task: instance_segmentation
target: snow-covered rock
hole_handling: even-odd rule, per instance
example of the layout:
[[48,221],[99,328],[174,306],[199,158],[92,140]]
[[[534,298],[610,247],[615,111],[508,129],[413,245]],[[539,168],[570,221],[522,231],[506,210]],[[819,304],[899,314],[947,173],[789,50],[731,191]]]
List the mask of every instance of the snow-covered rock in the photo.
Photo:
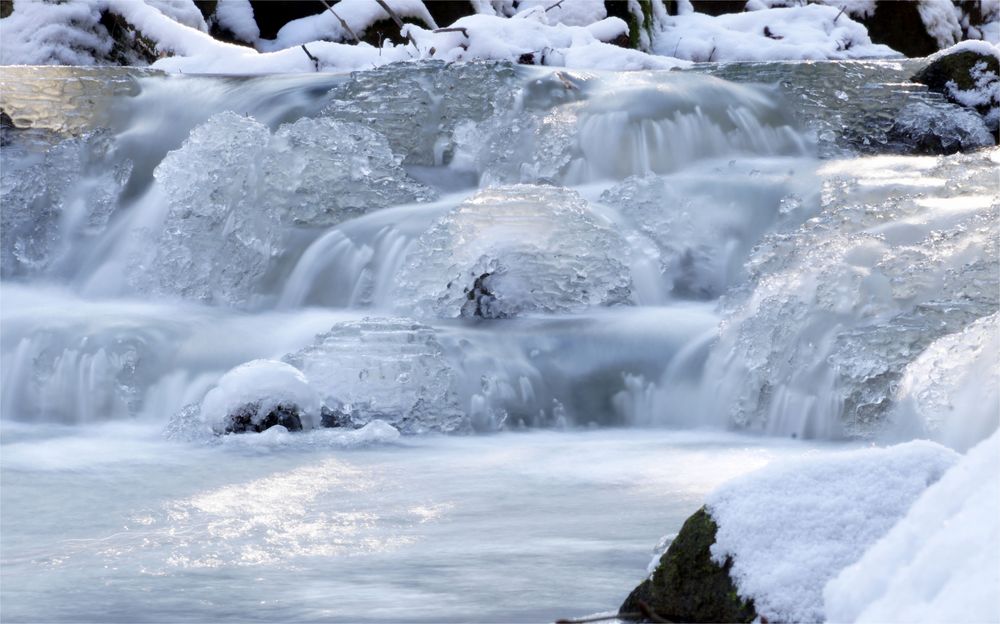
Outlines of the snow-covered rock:
[[925,490],[900,521],[857,560],[828,582],[823,592],[826,618],[836,622],[991,622],[1000,621],[1000,567],[997,560],[1000,544],[1000,431],[972,449],[938,481]]
[[247,431],[260,431],[276,425],[289,429],[298,428],[307,430],[319,427],[321,420],[321,399],[304,375],[297,369],[285,363],[271,360],[254,360],[231,370],[221,377],[214,388],[206,394],[200,405],[199,412],[201,421],[210,426],[215,433],[235,433]]
[[[709,496],[706,507],[718,526],[715,544],[711,548],[713,559],[720,565],[729,557],[733,563],[730,573],[741,596],[752,599],[758,614],[774,622],[818,622],[830,615],[824,611],[823,589],[828,581],[857,559],[873,544],[887,533],[907,512],[928,486],[939,480],[960,457],[953,451],[931,442],[918,441],[887,448],[865,449],[821,459],[808,458],[775,464],[725,484]],[[886,569],[879,569],[886,579],[893,575]]]
[[948,100],[975,110],[984,116],[987,126],[995,133],[1000,125],[1000,47],[983,41],[966,41],[930,56],[930,64],[915,75],[912,80],[927,85],[929,89],[942,93]]

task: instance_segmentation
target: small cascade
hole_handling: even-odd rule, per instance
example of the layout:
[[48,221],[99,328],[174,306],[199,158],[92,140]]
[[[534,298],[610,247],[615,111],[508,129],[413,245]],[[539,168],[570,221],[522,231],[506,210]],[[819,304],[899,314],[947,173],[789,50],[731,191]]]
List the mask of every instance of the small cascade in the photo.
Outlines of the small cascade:
[[[253,359],[284,361],[301,371],[329,411],[354,427],[382,418],[406,433],[599,426],[728,427],[813,438],[866,437],[936,429],[949,437],[939,400],[919,391],[950,341],[997,312],[995,150],[943,158],[857,157],[850,140],[828,137],[838,120],[802,121],[830,94],[818,87],[783,98],[783,86],[754,86],[752,69],[714,71],[739,83],[695,72],[578,73],[491,63],[413,63],[349,75],[237,78],[163,76],[151,72],[33,71],[3,101],[19,121],[36,114],[39,127],[11,134],[2,169],[2,407],[5,420],[70,424],[133,420],[179,426],[225,373]],[[893,65],[829,64],[823,72],[865,72],[869,103],[883,90],[900,106],[914,104],[895,84],[902,69]],[[115,112],[112,116],[72,115],[43,104],[79,82]],[[774,84],[782,70],[772,64],[759,67],[759,82]]]

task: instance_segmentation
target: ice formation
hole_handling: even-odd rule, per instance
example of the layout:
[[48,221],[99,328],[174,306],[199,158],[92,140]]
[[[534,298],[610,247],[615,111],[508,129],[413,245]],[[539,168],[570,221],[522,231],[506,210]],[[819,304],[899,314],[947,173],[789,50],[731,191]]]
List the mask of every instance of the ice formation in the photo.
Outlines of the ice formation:
[[965,166],[970,161],[991,162],[991,152],[936,159],[880,159],[870,175],[852,161],[851,175],[835,162],[824,167],[823,211],[794,232],[769,234],[754,252],[747,265],[752,279],[748,288],[730,298],[720,340],[709,361],[709,379],[728,378],[720,395],[715,384],[705,389],[731,424],[779,433],[811,436],[870,435],[882,429],[905,367],[933,341],[997,310],[1000,293],[996,266],[998,251],[994,231],[999,205],[989,167]]
[[889,131],[890,135],[908,145],[916,146],[917,150],[929,153],[951,153],[995,145],[996,140],[981,116],[972,111],[956,107],[934,106],[921,102],[916,102],[905,107],[897,114]]
[[234,415],[238,412],[246,412],[252,425],[261,425],[266,417],[277,410],[294,408],[303,429],[308,430],[320,426],[322,404],[318,394],[299,370],[285,363],[271,360],[254,360],[231,370],[221,377],[214,388],[206,394],[199,407],[200,420],[210,426],[215,433],[224,433],[232,427]]
[[40,159],[26,158],[22,160],[5,157],[0,176],[0,199],[3,205],[0,221],[1,272],[5,278],[43,272],[59,261],[74,237],[93,237],[103,232],[117,206],[118,199],[132,171],[132,162],[114,159],[111,137],[106,131],[96,131],[62,141],[49,148]]
[[812,215],[818,207],[818,197],[809,191],[808,171],[797,177],[789,174],[788,161],[767,164],[754,162],[737,166],[734,160],[727,169],[728,176],[722,177],[714,170],[699,175],[689,170],[678,176],[633,176],[614,186],[601,196],[602,202],[616,207],[630,223],[654,242],[658,250],[661,271],[673,295],[682,298],[717,298],[743,277],[742,265],[750,251],[767,229],[780,221],[799,223]]
[[321,114],[336,119],[366,124],[386,135],[394,152],[405,155],[407,164],[430,165],[448,163],[454,150],[452,136],[458,124],[479,122],[514,107],[520,84],[513,65],[482,62],[450,65],[437,61],[427,61],[409,66],[393,65],[355,73],[346,81],[333,87],[328,95],[332,102]]
[[[821,459],[805,459],[778,463],[729,482],[711,494],[706,503],[719,528],[711,550],[713,558],[721,564],[729,556],[734,561],[730,573],[741,596],[753,599],[757,613],[770,621],[795,622],[819,622],[834,614],[824,613],[823,588],[838,572],[858,559],[867,549],[888,532],[930,485],[940,479],[960,458],[955,452],[931,442],[917,441],[888,448],[859,450]],[[852,621],[834,617],[831,621]]]
[[195,129],[182,147],[166,156],[154,173],[167,201],[163,227],[145,232],[153,240],[148,259],[137,266],[153,268],[133,275],[138,287],[151,287],[144,282],[153,279],[152,290],[204,301],[239,306],[252,305],[263,281],[285,250],[287,230],[293,226],[326,227],[381,207],[431,198],[433,192],[408,178],[382,136],[358,124],[330,119],[303,119],[280,127],[273,135],[259,121],[224,111]]
[[899,383],[899,403],[892,417],[905,432],[931,436],[941,442],[962,451],[984,439],[1000,425],[1000,360],[996,357],[1000,350],[1000,326],[997,312],[974,322],[961,331],[949,334],[935,341],[907,366]]
[[625,252],[627,245],[620,235],[592,213],[586,201],[573,191],[555,187],[522,185],[487,189],[468,200],[440,220],[418,240],[398,278],[399,308],[417,310],[424,314],[441,317],[504,318],[533,313],[562,313],[582,310],[590,306],[629,304],[631,280]]
[[386,422],[404,433],[420,433],[430,431],[452,432],[465,430],[469,425],[455,394],[455,374],[432,328],[405,318],[367,318],[362,320],[338,323],[328,332],[317,336],[313,344],[285,357],[285,361],[301,371],[326,404],[329,418],[335,419],[338,424],[359,427],[378,419]]
[[858,559],[826,584],[824,591],[825,612],[829,621],[874,623],[879,622],[930,623],[948,621],[1000,621],[1000,570],[996,559],[1000,544],[1000,432],[994,432],[990,437],[973,448],[938,481],[929,487],[913,504],[901,520]]

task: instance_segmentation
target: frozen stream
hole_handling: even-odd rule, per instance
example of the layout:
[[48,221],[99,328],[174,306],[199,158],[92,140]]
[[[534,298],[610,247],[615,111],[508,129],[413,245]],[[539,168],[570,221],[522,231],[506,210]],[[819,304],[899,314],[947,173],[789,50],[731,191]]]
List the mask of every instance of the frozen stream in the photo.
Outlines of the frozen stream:
[[[933,126],[956,141],[982,140],[981,122],[907,82],[912,62],[732,64],[683,72],[560,72],[499,64],[410,64],[345,75],[238,78],[167,76],[133,69],[7,68],[1,101],[19,129],[4,130],[0,272],[0,433],[2,608],[11,621],[542,621],[614,609],[642,577],[656,541],[676,530],[717,484],[776,459],[928,436],[962,450],[996,427],[996,413],[942,405],[942,386],[955,379],[992,379],[988,345],[998,317],[996,147],[943,157],[899,155],[912,140],[905,128]],[[291,404],[305,430],[220,436],[245,409],[252,424]]]

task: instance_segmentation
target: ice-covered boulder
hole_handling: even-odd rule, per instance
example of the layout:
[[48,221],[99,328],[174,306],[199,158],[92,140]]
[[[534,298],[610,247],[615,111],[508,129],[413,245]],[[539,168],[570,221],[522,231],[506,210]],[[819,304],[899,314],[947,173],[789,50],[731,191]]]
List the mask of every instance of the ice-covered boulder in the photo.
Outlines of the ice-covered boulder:
[[912,148],[913,152],[928,154],[949,154],[994,145],[995,139],[981,116],[971,111],[949,106],[945,108],[921,102],[916,102],[901,109],[894,118],[887,134],[889,141]]
[[628,246],[622,236],[591,212],[586,201],[573,191],[558,187],[522,185],[485,189],[441,219],[418,240],[398,278],[399,309],[414,309],[423,314],[442,317],[506,318],[528,313],[566,313],[600,305],[629,304],[631,279],[624,254]]
[[453,432],[468,429],[468,420],[460,407],[456,392],[456,373],[447,360],[433,328],[404,318],[367,318],[362,320],[338,323],[328,332],[318,335],[313,344],[285,357],[284,361],[303,373],[328,407],[323,419],[340,426],[359,427],[377,419],[387,422],[404,433],[420,433],[430,431]]
[[224,111],[193,130],[183,146],[167,155],[153,173],[167,205],[163,227],[146,233],[152,240],[131,280],[141,289],[234,306],[249,306],[260,293],[261,284],[286,252],[289,233],[296,227],[325,227],[391,205],[428,199],[434,195],[425,187],[410,179],[380,134],[357,124],[329,119],[303,119],[282,126],[273,134],[257,120]]
[[873,160],[872,167],[829,165],[823,187],[821,212],[795,231],[771,233],[754,250],[747,265],[750,284],[729,296],[718,342],[709,356],[705,399],[718,407],[721,422],[780,434],[813,437],[872,436],[885,428],[905,367],[936,339],[960,330],[977,319],[997,312],[1000,299],[1000,279],[995,268],[1000,254],[994,230],[1000,205],[996,198],[995,166],[988,153],[979,152],[942,158]]
[[313,429],[321,425],[321,401],[319,395],[300,371],[286,363],[270,360],[254,360],[231,370],[221,377],[214,388],[206,394],[200,405],[199,412],[201,421],[208,424],[216,434],[229,433],[260,432],[279,425],[289,430]]

